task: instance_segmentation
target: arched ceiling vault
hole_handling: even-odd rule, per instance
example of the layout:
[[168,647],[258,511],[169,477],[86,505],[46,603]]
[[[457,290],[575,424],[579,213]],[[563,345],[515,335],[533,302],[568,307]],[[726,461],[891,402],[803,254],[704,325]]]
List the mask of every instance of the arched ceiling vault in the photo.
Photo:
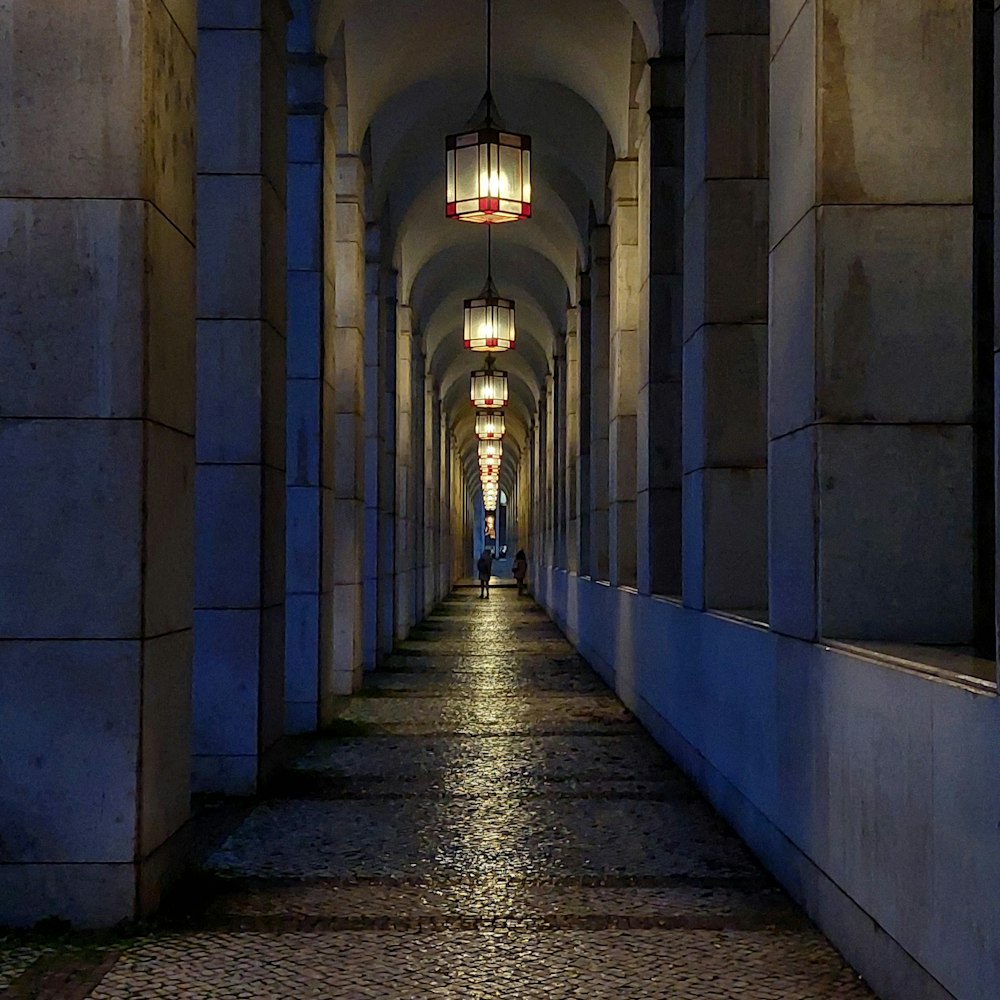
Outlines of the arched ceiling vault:
[[[413,309],[414,327],[420,330],[431,374],[441,387],[445,418],[458,439],[464,467],[478,488],[473,411],[468,402],[468,374],[484,360],[462,348],[462,300],[479,294],[486,275],[486,228],[447,220],[444,215],[444,136],[464,128],[476,112],[485,84],[485,0],[317,0],[316,46],[341,66],[346,108],[340,111],[342,151],[358,153],[365,144],[371,155],[370,221],[380,222],[384,263],[399,270],[399,298]],[[585,264],[590,218],[606,219],[606,172],[609,146],[619,158],[635,155],[628,147],[635,33],[650,56],[660,52],[660,7],[656,0],[494,0],[494,97],[507,127],[532,135],[532,219],[494,228],[494,276],[499,292],[518,301],[518,348],[497,361],[510,375],[511,398],[504,466],[511,477],[524,452],[546,373],[551,369],[555,340],[565,328],[567,307],[576,305],[577,273]]]

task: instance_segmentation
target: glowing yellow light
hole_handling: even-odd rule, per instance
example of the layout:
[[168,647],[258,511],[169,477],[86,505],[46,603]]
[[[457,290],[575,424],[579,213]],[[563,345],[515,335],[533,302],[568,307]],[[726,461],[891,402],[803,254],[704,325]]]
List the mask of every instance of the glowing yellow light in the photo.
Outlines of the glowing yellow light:
[[476,423],[476,435],[481,440],[492,440],[501,439],[505,433],[505,419],[503,413],[499,411],[485,411],[477,414]]

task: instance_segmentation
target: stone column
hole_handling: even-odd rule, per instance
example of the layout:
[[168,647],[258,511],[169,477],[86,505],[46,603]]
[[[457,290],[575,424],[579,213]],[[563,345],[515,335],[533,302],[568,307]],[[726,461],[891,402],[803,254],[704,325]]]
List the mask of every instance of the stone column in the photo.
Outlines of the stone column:
[[677,4],[668,5],[678,20],[664,34],[668,45],[661,58],[651,61],[648,80],[651,105],[640,145],[640,253],[643,282],[640,317],[638,419],[638,587],[641,593],[679,595],[681,590],[681,386],[684,142],[684,44]]
[[637,536],[636,508],[638,356],[641,272],[639,239],[638,164],[636,160],[620,160],[615,163],[610,180],[612,204],[610,229],[611,236],[609,451],[609,560],[610,580],[613,586],[635,586],[637,570],[636,550]]
[[336,277],[333,351],[327,362],[334,391],[334,420],[335,442],[333,459],[332,560],[326,565],[332,576],[331,673],[326,686],[335,695],[351,694],[360,687],[363,666],[362,619],[364,576],[363,554],[364,542],[365,354],[364,350],[365,298],[365,236],[364,199],[366,171],[361,157],[339,153],[336,158],[336,240],[334,246]]
[[424,542],[424,593],[421,609],[421,618],[425,617],[435,603],[436,591],[436,572],[438,535],[437,514],[438,510],[437,483],[439,472],[439,455],[435,446],[440,420],[439,392],[428,366],[425,375],[424,410],[424,517],[422,523]]
[[413,399],[412,320],[410,307],[401,304],[397,306],[396,371],[396,511],[395,526],[396,558],[395,639],[405,639],[413,623],[413,506],[412,433],[413,425],[411,408]]
[[555,464],[556,448],[554,402],[555,398],[554,377],[552,373],[548,373],[545,377],[539,415],[539,421],[541,429],[541,440],[540,471],[542,488],[544,516],[543,521],[543,548],[545,565],[551,567],[555,565]]
[[610,229],[606,226],[597,226],[592,233],[590,241],[591,264],[590,272],[591,310],[590,344],[591,364],[590,450],[591,460],[590,492],[591,576],[595,579],[605,581],[610,579],[609,556],[609,493],[610,471],[609,466],[610,368],[610,288],[611,284]]
[[325,106],[324,97],[324,60],[311,52],[311,31],[303,41],[306,51],[290,53],[288,72],[288,154],[287,177],[288,206],[287,227],[288,259],[286,460],[286,570],[285,725],[288,733],[310,732],[318,727],[320,716],[322,564],[324,495],[328,492],[322,477],[323,436],[328,424],[326,409],[332,405],[332,390],[324,380],[325,332],[323,319],[325,292],[324,217]]
[[1000,155],[996,146],[997,124],[1000,113],[1000,76],[996,71],[997,41],[1000,36],[1000,1],[977,0],[974,10],[973,132],[974,214],[974,335],[976,344],[974,402],[976,430],[975,534],[977,545],[974,591],[975,651],[981,657],[998,660],[998,616],[997,579],[998,560],[997,539],[997,478],[1000,468],[995,410],[1000,391],[1000,359],[996,352],[1000,342],[995,334],[1000,316],[996,228],[998,217],[996,209],[997,179],[1000,175]]
[[764,615],[767,604],[767,396],[768,82],[769,6],[764,0],[730,8],[699,0],[690,6],[687,24],[686,179],[684,222],[684,520],[686,525],[683,594],[687,607],[737,609]]
[[769,401],[770,621],[776,631],[811,639],[821,636],[965,644],[972,639],[973,524],[972,333],[972,55],[970,7],[937,0],[901,5],[882,0],[850,5],[838,0],[811,0],[800,9],[772,6],[771,139]]
[[0,432],[0,760],[0,924],[25,925],[54,916],[88,926],[108,926],[151,910],[177,857],[175,834],[188,818],[194,500],[195,235],[193,122],[196,25],[184,7],[175,19],[161,0],[95,0],[87,4],[54,1],[0,8],[0,37],[8,59],[0,99],[4,152],[0,159],[0,364],[2,375]]
[[566,568],[566,551],[568,487],[567,466],[568,448],[567,417],[568,403],[567,380],[567,336],[565,332],[557,341],[557,352],[554,362],[553,395],[553,433],[554,449],[552,454],[554,482],[554,566]]
[[416,624],[422,619],[424,605],[426,549],[425,510],[426,442],[425,434],[426,416],[426,397],[425,380],[426,364],[422,333],[416,329],[412,336],[412,394],[411,405],[412,435],[410,443],[411,453],[411,467],[413,471],[412,495],[413,581],[411,621]]
[[535,564],[534,574],[537,575],[538,568],[544,565],[544,491],[542,483],[542,445],[541,400],[538,413],[529,432],[531,447],[531,525],[532,531],[531,558]]
[[593,572],[591,549],[591,515],[590,504],[591,482],[591,455],[590,434],[592,397],[591,384],[591,330],[592,326],[590,270],[580,275],[580,304],[578,320],[577,345],[578,386],[577,423],[578,460],[577,464],[578,550],[578,571],[581,576],[591,576]]
[[566,342],[566,404],[564,473],[566,505],[565,510],[564,565],[571,573],[580,573],[580,512],[579,495],[580,427],[579,413],[580,401],[580,341],[579,328],[580,308],[576,307],[569,312]]
[[383,380],[378,404],[383,446],[380,456],[379,489],[379,589],[378,644],[380,658],[391,653],[395,638],[395,605],[397,565],[396,556],[397,423],[396,390],[397,368],[396,352],[397,342],[397,311],[396,290],[399,275],[393,270],[383,270],[380,275],[381,301],[379,357]]
[[364,522],[362,554],[364,581],[362,605],[363,609],[363,669],[374,670],[378,661],[378,621],[379,611],[378,588],[380,540],[379,495],[382,454],[384,447],[381,418],[382,400],[382,370],[380,362],[381,329],[380,324],[380,261],[381,251],[380,228],[377,223],[366,226],[364,358],[365,369],[364,386],[364,416],[365,438],[364,469]]
[[437,445],[439,457],[439,536],[436,603],[442,600],[450,591],[452,582],[451,575],[452,550],[454,541],[450,528],[450,520],[452,488],[451,438],[445,417],[443,399],[439,399],[439,412]]
[[194,779],[196,789],[251,794],[266,775],[269,753],[284,731],[285,470],[286,174],[287,110],[285,52],[286,8],[279,0],[271,0],[249,13],[210,5],[200,13],[198,45],[198,176],[197,543],[195,603],[194,732]]

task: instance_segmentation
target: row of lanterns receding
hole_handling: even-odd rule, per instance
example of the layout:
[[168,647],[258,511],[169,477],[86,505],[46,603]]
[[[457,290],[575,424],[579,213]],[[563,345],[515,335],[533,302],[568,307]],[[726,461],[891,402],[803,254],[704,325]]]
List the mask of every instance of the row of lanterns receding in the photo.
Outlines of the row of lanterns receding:
[[477,409],[476,430],[485,510],[495,513],[499,496],[499,472],[505,424],[503,409],[509,402],[508,373],[495,368],[494,354],[515,348],[515,301],[500,296],[494,284],[492,270],[492,225],[528,219],[531,215],[531,137],[508,130],[495,118],[492,91],[492,0],[486,0],[486,91],[476,118],[483,111],[478,123],[464,132],[446,137],[446,213],[449,218],[487,225],[487,280],[479,295],[464,302],[464,345],[471,351],[488,353],[484,368],[471,373],[470,399]]

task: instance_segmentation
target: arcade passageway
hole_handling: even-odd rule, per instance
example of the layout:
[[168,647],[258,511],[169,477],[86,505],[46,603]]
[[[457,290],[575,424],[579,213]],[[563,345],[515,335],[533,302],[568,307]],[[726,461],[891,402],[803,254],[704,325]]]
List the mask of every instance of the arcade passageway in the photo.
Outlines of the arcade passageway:
[[0,998],[46,1000],[240,1000],[425,1000],[533,1000],[587,997],[593,1000],[865,1000],[871,993],[795,907],[531,600],[496,587],[488,605],[471,589],[459,589],[419,625],[354,700],[345,703],[336,723],[281,774],[265,799],[207,857],[198,876],[179,893],[182,918],[148,934],[74,949],[0,945]]
[[[754,856],[881,1000],[996,1000],[1000,995],[1000,714],[996,577],[1000,290],[996,257],[998,0],[0,0],[0,928],[61,921],[84,933],[152,919],[193,865],[197,802],[254,802],[241,827],[200,872],[208,907],[181,930],[79,956],[16,954],[1,994],[79,960],[94,996],[175,995],[245,978],[260,995],[366,995],[336,979],[362,970],[380,1000],[394,989],[488,991],[488,975],[507,975],[499,995],[666,995],[828,998],[860,987],[761,874]],[[453,596],[491,547],[498,577],[526,573],[534,605]]]

